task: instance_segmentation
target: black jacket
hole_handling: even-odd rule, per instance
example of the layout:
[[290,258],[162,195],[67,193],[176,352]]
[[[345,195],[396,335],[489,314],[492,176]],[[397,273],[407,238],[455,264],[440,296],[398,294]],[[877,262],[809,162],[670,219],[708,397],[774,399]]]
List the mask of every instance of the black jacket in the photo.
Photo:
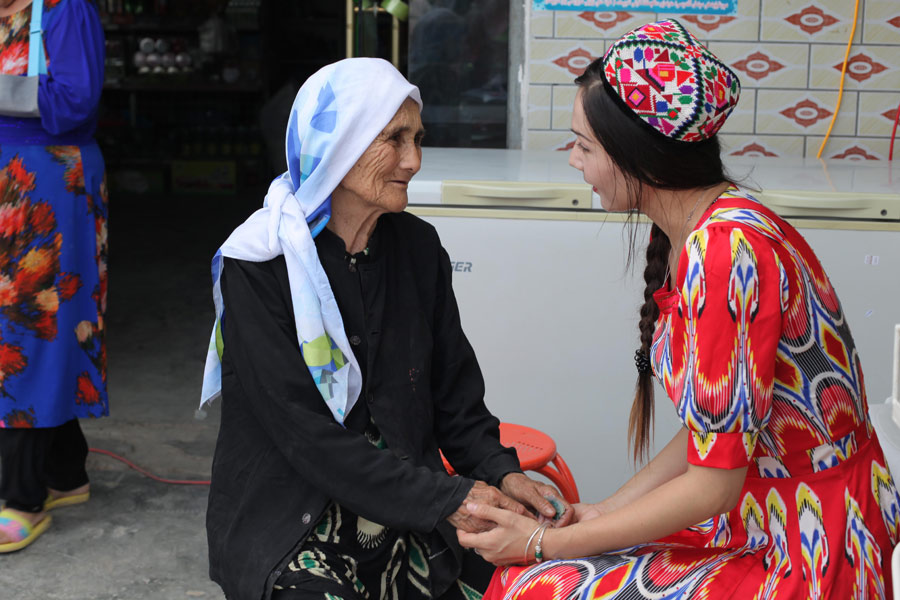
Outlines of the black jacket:
[[[457,509],[477,478],[496,485],[508,473],[520,470],[514,452],[499,445],[498,421],[485,408],[483,379],[473,351],[462,330],[457,305],[451,287],[449,260],[432,226],[405,212],[380,217],[368,256],[348,257],[338,237],[326,230],[317,239],[317,248],[364,374],[364,390],[343,427],[332,418],[300,355],[284,257],[259,264],[226,259],[221,282],[225,308],[221,423],[213,462],[207,519],[210,575],[232,600],[267,599],[280,570],[293,558],[331,500],[370,520],[397,529],[432,533],[432,537],[452,550],[443,568],[432,568],[436,592],[458,577],[460,551],[454,531],[444,519]],[[374,447],[361,432],[371,416],[386,442],[387,450]],[[437,450],[441,448],[456,470],[468,477],[447,476]]]

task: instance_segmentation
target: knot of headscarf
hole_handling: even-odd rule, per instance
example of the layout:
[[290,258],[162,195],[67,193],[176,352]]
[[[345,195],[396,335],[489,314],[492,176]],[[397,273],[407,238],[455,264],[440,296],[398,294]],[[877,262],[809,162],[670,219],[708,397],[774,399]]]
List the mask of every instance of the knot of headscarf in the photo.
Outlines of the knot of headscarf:
[[224,257],[255,262],[267,261],[281,255],[285,257],[298,340],[303,358],[323,399],[336,420],[341,424],[359,396],[362,386],[361,371],[347,339],[342,319],[328,279],[318,258],[313,238],[326,226],[331,214],[331,194],[372,142],[390,121],[407,98],[412,98],[421,107],[420,92],[389,63],[381,59],[351,58],[328,65],[309,78],[300,89],[291,109],[286,135],[287,171],[270,184],[263,208],[259,209],[232,233],[214,256],[212,263],[213,293],[216,317],[207,355],[200,406],[221,394],[221,360],[224,348],[222,332],[227,326],[220,282]]

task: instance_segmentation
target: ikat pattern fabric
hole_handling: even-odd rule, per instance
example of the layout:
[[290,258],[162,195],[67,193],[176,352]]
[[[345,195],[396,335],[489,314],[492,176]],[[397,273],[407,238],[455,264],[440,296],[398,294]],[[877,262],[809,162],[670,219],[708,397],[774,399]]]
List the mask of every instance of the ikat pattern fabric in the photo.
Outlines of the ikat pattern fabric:
[[207,353],[201,396],[201,406],[219,396],[221,389],[222,328],[226,326],[220,281],[224,257],[261,263],[283,255],[287,265],[298,341],[304,361],[336,422],[342,423],[359,396],[362,385],[361,370],[351,349],[331,286],[319,260],[313,239],[326,225],[331,215],[331,194],[408,97],[422,107],[418,88],[409,83],[387,60],[369,58],[350,58],[322,67],[303,84],[292,106],[286,133],[286,155],[288,170],[271,183],[263,206],[234,231],[215,254],[212,263],[213,295],[216,317]]
[[890,551],[898,541],[900,499],[869,419],[860,362],[837,296],[815,255],[797,231],[747,194],[731,188],[709,208],[681,252],[676,289],[662,288],[655,296],[661,310],[650,359],[682,422],[693,433],[687,450],[689,463],[720,468],[750,467],[739,502],[733,510],[658,541],[594,557],[498,570],[486,598],[561,600],[577,599],[722,598],[888,598],[891,588]]
[[666,20],[644,25],[626,34],[610,46],[603,59],[604,73],[608,84],[628,108],[657,131],[672,139],[690,142],[705,140],[716,134],[736,105],[740,94],[740,83],[736,74],[716,57],[676,20]]

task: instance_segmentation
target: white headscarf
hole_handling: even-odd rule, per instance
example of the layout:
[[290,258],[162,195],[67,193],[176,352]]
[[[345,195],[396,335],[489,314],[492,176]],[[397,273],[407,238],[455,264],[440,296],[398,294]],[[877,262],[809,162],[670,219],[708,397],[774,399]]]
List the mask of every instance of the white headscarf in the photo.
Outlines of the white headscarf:
[[285,255],[298,338],[303,358],[325,402],[338,422],[342,423],[359,396],[362,384],[361,372],[347,339],[342,319],[329,282],[318,257],[313,239],[325,226],[331,215],[331,193],[409,97],[422,107],[419,89],[411,84],[386,60],[369,58],[350,58],[324,67],[309,78],[300,89],[292,106],[286,133],[287,171],[271,183],[264,204],[229,236],[212,260],[213,293],[216,315],[204,372],[201,407],[221,394],[222,327],[226,327],[220,281],[224,257],[256,262],[268,261],[280,255]]

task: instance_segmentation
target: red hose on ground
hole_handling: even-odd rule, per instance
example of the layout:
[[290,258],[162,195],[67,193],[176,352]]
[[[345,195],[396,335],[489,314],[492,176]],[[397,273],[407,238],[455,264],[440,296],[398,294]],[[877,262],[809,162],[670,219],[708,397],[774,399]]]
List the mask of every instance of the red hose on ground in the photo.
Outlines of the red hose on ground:
[[127,459],[107,450],[95,448],[88,448],[92,452],[108,456],[123,463],[145,476],[156,481],[169,484],[184,485],[210,485],[211,481],[199,480],[179,480],[163,478],[153,474],[146,470],[136,465]]

